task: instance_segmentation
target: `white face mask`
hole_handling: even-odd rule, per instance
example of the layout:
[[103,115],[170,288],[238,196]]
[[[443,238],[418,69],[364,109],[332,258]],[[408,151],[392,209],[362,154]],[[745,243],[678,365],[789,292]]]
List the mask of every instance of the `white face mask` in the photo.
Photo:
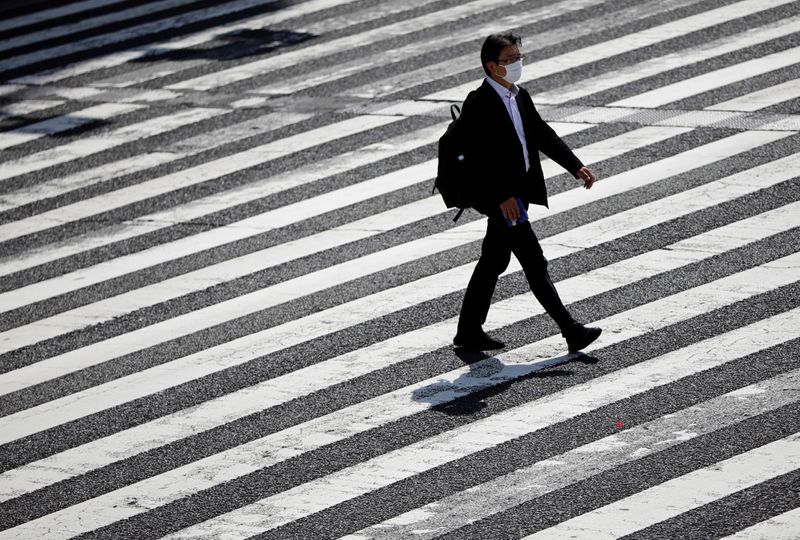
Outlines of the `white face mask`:
[[506,70],[506,74],[502,78],[508,82],[513,84],[520,80],[522,72],[522,60],[520,59],[513,63],[508,65],[504,66]]

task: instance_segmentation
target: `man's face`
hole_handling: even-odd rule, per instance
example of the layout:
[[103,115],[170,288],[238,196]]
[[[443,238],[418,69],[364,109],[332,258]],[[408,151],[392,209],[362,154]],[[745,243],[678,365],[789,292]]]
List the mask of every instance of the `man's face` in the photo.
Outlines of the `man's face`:
[[487,62],[487,66],[492,74],[492,78],[496,79],[504,77],[506,74],[506,70],[504,66],[515,62],[521,58],[521,54],[517,45],[511,45],[503,48],[500,53],[497,62]]

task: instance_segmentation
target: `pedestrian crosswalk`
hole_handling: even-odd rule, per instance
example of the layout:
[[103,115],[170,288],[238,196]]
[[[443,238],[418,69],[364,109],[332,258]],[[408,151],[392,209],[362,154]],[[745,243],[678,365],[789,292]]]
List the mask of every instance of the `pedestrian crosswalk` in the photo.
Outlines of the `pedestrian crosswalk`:
[[[793,0],[539,1],[170,0],[166,1],[77,0],[61,5],[0,7],[0,514],[0,539],[270,539],[797,538],[800,534],[800,301],[800,77],[800,2]],[[457,223],[431,188],[437,170],[436,142],[449,123],[449,107],[481,82],[479,48],[486,33],[517,30],[527,56],[522,78],[544,118],[601,178],[591,191],[542,155],[551,207],[530,209],[556,287],[575,317],[603,328],[602,337],[584,353],[569,354],[557,328],[531,294],[515,259],[501,278],[485,328],[508,345],[491,355],[452,348],[459,309],[487,225],[478,213],[468,210]]]

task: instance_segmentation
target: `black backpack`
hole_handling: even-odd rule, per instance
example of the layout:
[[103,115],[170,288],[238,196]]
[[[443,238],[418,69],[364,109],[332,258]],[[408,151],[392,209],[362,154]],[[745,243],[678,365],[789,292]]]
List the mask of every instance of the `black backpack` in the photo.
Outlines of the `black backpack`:
[[448,208],[460,208],[453,221],[457,220],[465,209],[474,205],[474,201],[471,177],[468,171],[468,162],[464,154],[466,136],[463,122],[461,118],[461,111],[458,105],[452,104],[450,110],[453,120],[439,140],[438,147],[438,162],[437,175],[432,192],[438,190]]

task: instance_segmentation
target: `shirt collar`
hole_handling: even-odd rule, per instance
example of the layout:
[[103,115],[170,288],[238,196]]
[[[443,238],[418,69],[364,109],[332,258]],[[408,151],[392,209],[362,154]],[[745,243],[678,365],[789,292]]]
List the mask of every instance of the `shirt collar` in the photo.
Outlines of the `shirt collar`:
[[519,94],[519,89],[516,84],[512,84],[511,89],[506,88],[491,78],[486,76],[486,80],[490,84],[501,97],[507,99],[512,96],[515,97]]

